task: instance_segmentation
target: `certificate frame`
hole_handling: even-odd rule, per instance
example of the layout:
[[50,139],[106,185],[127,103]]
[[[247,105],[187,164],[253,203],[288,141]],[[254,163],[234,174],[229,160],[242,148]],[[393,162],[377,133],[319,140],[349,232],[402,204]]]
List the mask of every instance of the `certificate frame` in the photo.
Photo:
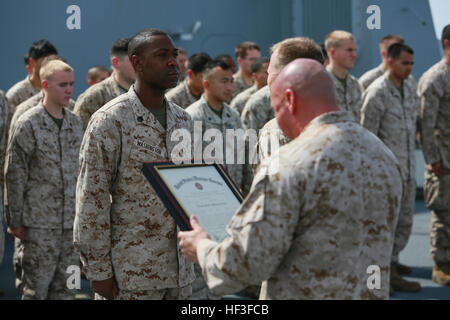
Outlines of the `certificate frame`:
[[183,204],[174,193],[172,188],[164,178],[161,172],[161,170],[179,169],[197,167],[214,167],[237,200],[242,204],[244,197],[227,171],[221,164],[213,163],[194,163],[196,162],[190,163],[176,164],[171,161],[164,161],[162,162],[148,162],[144,163],[142,169],[143,173],[175,221],[181,231],[187,231],[192,230],[190,222],[190,216]]

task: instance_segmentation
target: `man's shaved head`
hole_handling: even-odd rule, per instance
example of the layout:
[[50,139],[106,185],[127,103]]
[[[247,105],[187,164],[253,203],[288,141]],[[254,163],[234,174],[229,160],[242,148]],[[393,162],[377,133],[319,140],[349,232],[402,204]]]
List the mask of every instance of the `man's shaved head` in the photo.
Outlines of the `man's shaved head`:
[[324,113],[338,110],[333,84],[331,79],[323,65],[316,61],[311,59],[300,58],[293,61],[286,66],[273,81],[270,86],[272,107],[275,112],[279,126],[288,137],[294,139],[301,133],[308,123],[316,117]]

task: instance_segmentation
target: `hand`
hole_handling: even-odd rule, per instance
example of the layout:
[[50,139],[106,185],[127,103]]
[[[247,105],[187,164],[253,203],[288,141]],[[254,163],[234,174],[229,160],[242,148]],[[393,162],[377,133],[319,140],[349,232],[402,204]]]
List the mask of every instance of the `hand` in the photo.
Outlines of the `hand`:
[[22,227],[12,228],[12,229],[8,227],[7,230],[7,232],[15,237],[16,237],[23,241],[25,240],[25,229],[22,225]]
[[90,281],[90,285],[92,290],[103,297],[109,300],[113,300],[117,297],[118,293],[118,287],[114,278],[115,277],[113,277],[106,280],[100,281]]
[[428,170],[433,172],[436,176],[442,176],[443,172],[442,162],[438,162],[433,164],[428,164],[427,167]]
[[206,231],[200,226],[196,217],[192,216],[190,220],[191,225],[193,230],[189,231],[179,232],[178,234],[179,246],[183,255],[189,260],[197,264],[199,263],[196,252],[197,248],[198,242],[204,239],[210,239],[210,237]]

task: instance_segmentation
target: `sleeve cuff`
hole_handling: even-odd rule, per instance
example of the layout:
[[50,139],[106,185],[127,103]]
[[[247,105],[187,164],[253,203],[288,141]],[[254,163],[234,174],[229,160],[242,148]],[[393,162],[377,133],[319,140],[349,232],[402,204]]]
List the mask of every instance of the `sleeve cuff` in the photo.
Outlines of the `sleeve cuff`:
[[199,264],[202,269],[202,273],[204,273],[203,270],[205,270],[207,261],[207,256],[210,251],[215,247],[216,247],[218,243],[209,239],[204,239],[198,243],[196,252],[197,254],[197,258],[199,262]]
[[106,280],[113,277],[114,275],[112,270],[112,266],[111,264],[103,263],[91,263],[87,266],[83,261],[83,270],[87,278],[88,279],[94,281],[101,281]]

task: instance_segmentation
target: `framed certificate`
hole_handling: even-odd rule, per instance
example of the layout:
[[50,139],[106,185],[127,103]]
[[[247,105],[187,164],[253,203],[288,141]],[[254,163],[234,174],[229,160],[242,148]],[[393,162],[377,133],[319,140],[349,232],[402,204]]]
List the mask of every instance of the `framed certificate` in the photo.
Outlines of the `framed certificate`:
[[208,232],[213,240],[220,241],[226,237],[226,226],[240,205],[243,200],[243,196],[223,166],[219,164],[175,164],[171,162],[151,162],[144,163],[142,171],[182,231],[192,230],[189,220],[191,215],[195,215],[204,229]]

